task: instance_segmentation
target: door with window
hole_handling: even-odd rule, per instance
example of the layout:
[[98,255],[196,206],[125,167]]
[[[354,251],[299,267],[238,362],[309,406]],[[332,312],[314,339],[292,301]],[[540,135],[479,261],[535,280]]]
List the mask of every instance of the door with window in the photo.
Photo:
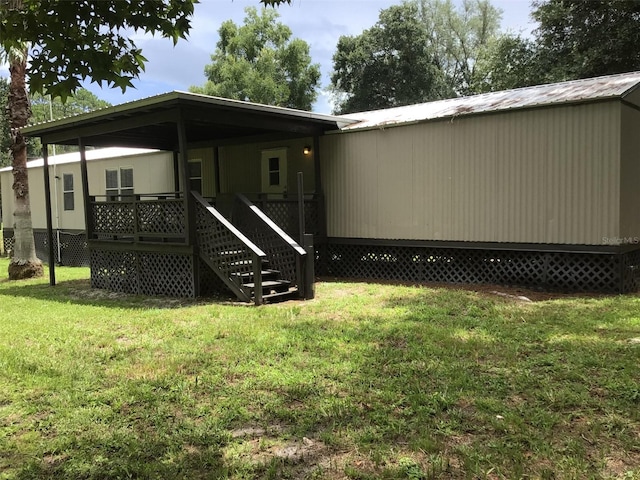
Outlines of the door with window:
[[262,193],[282,194],[287,192],[287,148],[279,148],[275,149],[263,150],[261,156],[261,167]]

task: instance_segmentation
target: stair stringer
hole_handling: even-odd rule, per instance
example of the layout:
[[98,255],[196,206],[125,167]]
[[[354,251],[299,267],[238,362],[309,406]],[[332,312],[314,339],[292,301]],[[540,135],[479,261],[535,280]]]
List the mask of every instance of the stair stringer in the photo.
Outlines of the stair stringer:
[[[206,202],[197,192],[192,191],[196,204],[197,243],[200,257],[205,263],[241,301],[252,302],[258,305],[262,303],[262,264],[267,255],[233,225],[219,211]],[[250,290],[234,280],[242,273],[253,273],[255,287],[252,298]]]

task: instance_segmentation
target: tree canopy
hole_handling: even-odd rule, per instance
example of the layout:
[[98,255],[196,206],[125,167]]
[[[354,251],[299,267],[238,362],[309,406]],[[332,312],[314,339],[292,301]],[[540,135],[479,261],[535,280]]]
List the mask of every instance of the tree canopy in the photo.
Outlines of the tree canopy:
[[511,89],[526,86],[541,84],[552,80],[545,71],[538,68],[539,62],[537,46],[534,42],[518,35],[505,34],[491,42],[477,62],[475,68],[473,86],[473,93],[479,93]]
[[124,89],[132,86],[131,82],[144,68],[145,58],[129,34],[131,30],[158,34],[172,39],[175,44],[181,38],[185,38],[190,29],[195,0],[77,0],[72,2],[56,0],[0,0],[0,48],[6,52],[19,51],[29,45],[28,81],[31,92],[47,93],[64,99],[80,86],[81,81],[86,80]]
[[418,7],[419,18],[427,30],[429,49],[435,53],[436,63],[443,71],[451,88],[458,94],[468,94],[475,92],[477,79],[476,66],[499,33],[502,12],[491,4],[489,0],[464,0],[457,6],[450,0],[416,0]]
[[[54,119],[58,119],[93,111],[111,106],[111,104],[99,98],[87,89],[80,88],[63,103],[59,97],[53,99],[49,96],[36,93],[30,97],[32,115],[30,120],[34,123],[46,122]],[[39,157],[42,155],[42,144],[38,138],[28,138],[28,158]],[[56,148],[56,153],[61,153],[73,151],[77,151],[77,146],[58,145]]]
[[519,36],[503,35],[494,42],[477,66],[477,91],[492,91],[569,80],[640,70],[640,51],[637,47],[640,42],[640,2],[633,0],[545,0],[533,2],[532,18],[539,23],[531,40]]
[[540,66],[552,73],[556,80],[593,77],[603,75],[628,72],[640,69],[640,3],[636,0],[593,0],[588,2],[580,0],[539,0],[534,3],[532,17],[540,24],[535,33],[538,46],[541,50],[540,59],[546,62]]
[[464,0],[457,8],[451,0],[409,0],[381,11],[378,22],[371,28],[356,36],[344,36],[340,38],[333,58],[334,68],[331,87],[337,105],[335,110],[342,113],[416,103],[475,92],[476,65],[499,31],[501,12],[487,0]]
[[334,70],[331,79],[331,87],[337,104],[335,110],[340,113],[347,113],[364,110],[406,105],[450,96],[453,92],[442,71],[436,63],[435,52],[429,48],[429,38],[427,30],[418,17],[418,6],[414,3],[407,2],[381,11],[378,22],[371,28],[356,36],[341,36],[338,41],[337,50],[333,57]]
[[77,0],[72,2],[57,0],[0,0],[0,51],[9,61],[10,78],[7,109],[10,128],[10,149],[13,169],[14,213],[14,251],[9,267],[9,279],[18,279],[43,275],[42,264],[36,254],[32,228],[27,163],[27,142],[21,130],[27,123],[31,114],[28,90],[34,93],[46,93],[64,100],[80,86],[81,81],[88,79],[99,84],[120,87],[123,91],[132,85],[131,80],[144,69],[145,58],[130,36],[131,30],[158,34],[176,41],[187,36],[196,0]]
[[320,69],[318,64],[312,64],[308,44],[301,39],[293,38],[290,28],[278,21],[279,15],[275,10],[263,8],[259,14],[255,7],[246,7],[245,12],[244,25],[238,26],[232,20],[224,21],[219,30],[219,39],[215,52],[211,57],[212,63],[205,67],[206,83],[200,87],[191,87],[191,91],[217,96],[272,105],[309,110],[316,99],[320,78]]

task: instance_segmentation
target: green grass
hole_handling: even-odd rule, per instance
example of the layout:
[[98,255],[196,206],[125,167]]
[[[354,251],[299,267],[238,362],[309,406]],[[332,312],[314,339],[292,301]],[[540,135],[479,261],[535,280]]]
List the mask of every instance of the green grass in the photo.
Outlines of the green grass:
[[[256,308],[224,302],[159,299],[114,294],[88,289],[88,269],[58,268],[59,286],[49,287],[46,279],[15,282],[0,279],[0,479],[230,478],[393,479],[640,478],[640,299],[634,295],[593,298],[566,298],[530,303],[458,289],[329,282],[316,284],[317,299]],[[8,261],[0,258],[0,270],[6,272]]]

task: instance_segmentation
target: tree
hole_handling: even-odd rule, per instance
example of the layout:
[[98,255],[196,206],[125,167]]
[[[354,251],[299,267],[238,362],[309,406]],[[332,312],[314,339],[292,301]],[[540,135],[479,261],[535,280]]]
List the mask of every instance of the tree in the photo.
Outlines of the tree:
[[496,40],[477,63],[475,85],[476,91],[491,91],[633,71],[640,69],[640,52],[637,48],[640,38],[640,2],[620,0],[612,1],[548,0],[535,2],[532,17],[539,22],[533,41],[517,36],[503,35]]
[[640,3],[636,0],[594,0],[590,1],[576,0],[540,0],[535,2],[532,17],[540,24],[535,33],[537,43],[541,51],[540,60],[546,60],[537,65],[557,81],[571,79],[584,78],[640,70]]
[[505,34],[494,40],[483,53],[477,62],[471,84],[474,93],[479,93],[504,90],[546,83],[553,80],[538,66],[541,61],[537,45],[532,41],[519,36]]
[[[37,93],[33,94],[30,99],[32,112],[31,123],[39,123],[89,112],[104,108],[111,106],[111,104],[98,98],[95,94],[84,88],[81,88],[74,92],[63,104],[59,97],[55,98]],[[27,144],[29,158],[38,157],[42,156],[42,144],[38,138],[29,138]],[[77,147],[70,145],[60,145],[56,147],[56,153],[61,153],[77,151]]]
[[26,82],[28,75],[31,92],[46,93],[64,100],[80,86],[81,80],[89,79],[94,82],[120,87],[123,91],[132,85],[131,80],[144,69],[145,58],[129,35],[130,30],[158,33],[176,42],[188,33],[195,0],[79,0],[72,2],[57,0],[0,0],[0,49],[9,61],[10,81],[8,99],[10,131],[10,148],[14,178],[13,190],[15,199],[14,226],[14,252],[9,267],[9,279],[15,279],[43,275],[42,262],[36,257],[31,218],[27,169],[27,143],[21,131],[26,125],[31,114]]
[[424,25],[418,18],[418,9],[416,4],[407,2],[381,11],[378,22],[371,28],[356,36],[341,36],[338,41],[337,50],[333,57],[334,70],[331,79],[331,87],[336,103],[334,110],[338,113],[344,113],[412,104],[450,96],[454,93],[448,86],[443,73],[435,61],[435,53],[430,47],[428,33]]
[[[58,98],[53,98],[37,93],[30,96],[30,101],[32,114],[30,121],[34,123],[39,123],[92,111],[110,106],[112,104],[100,99],[88,90],[80,88],[64,103]],[[9,83],[5,78],[0,78],[0,168],[11,164],[9,149],[10,127],[7,113],[8,91]],[[27,158],[36,158],[42,156],[42,145],[39,138],[27,138]],[[58,145],[55,153],[61,153],[77,151],[77,147],[70,145]]]
[[201,87],[190,87],[191,91],[216,96],[279,106],[309,110],[316,99],[320,76],[319,64],[311,64],[308,44],[299,38],[291,39],[292,33],[288,27],[277,21],[279,14],[273,10],[262,9],[260,16],[255,7],[246,7],[245,12],[244,25],[238,27],[232,20],[224,21],[219,30],[219,39],[215,53],[211,57],[212,63],[205,67],[206,83]]
[[430,48],[435,54],[435,62],[444,72],[451,86],[456,93],[462,95],[473,93],[476,89],[474,85],[477,75],[475,71],[478,60],[484,55],[498,34],[502,12],[486,0],[463,0],[457,9],[451,0],[415,0],[418,7],[418,14],[427,31]]
[[9,82],[4,78],[0,78],[0,167],[4,167],[10,165],[11,161],[9,153],[10,139],[10,135],[9,120],[7,108],[9,86]]

